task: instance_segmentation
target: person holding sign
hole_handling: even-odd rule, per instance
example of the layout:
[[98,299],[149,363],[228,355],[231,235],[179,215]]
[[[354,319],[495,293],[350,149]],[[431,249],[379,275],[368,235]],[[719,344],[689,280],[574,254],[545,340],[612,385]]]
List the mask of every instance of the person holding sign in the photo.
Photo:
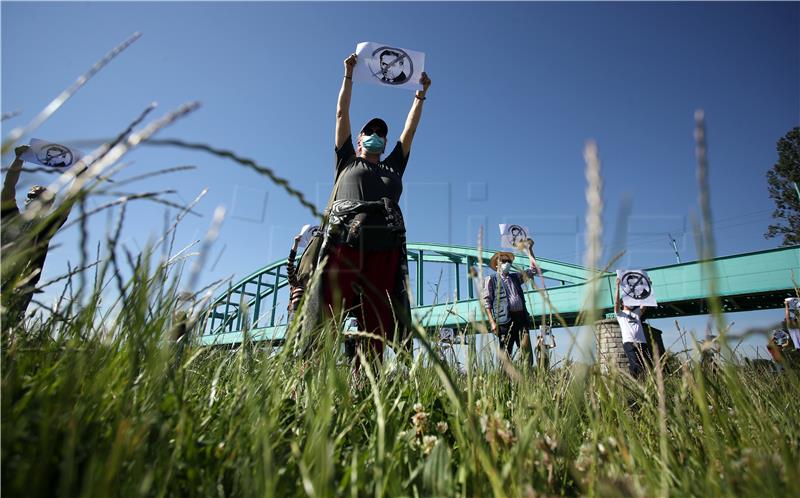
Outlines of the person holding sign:
[[521,272],[511,272],[511,264],[515,258],[513,253],[504,251],[494,254],[490,261],[489,266],[497,273],[488,279],[484,300],[490,326],[492,332],[498,335],[502,349],[510,358],[515,345],[522,350],[526,363],[531,367],[533,363],[529,333],[531,319],[526,307],[522,285],[537,274],[541,277],[541,271],[536,262],[531,248],[532,240],[528,239],[525,250],[529,259],[529,268]]
[[[404,222],[398,203],[403,189],[402,180],[431,80],[424,71],[419,81],[423,89],[416,91],[403,131],[387,156],[382,157],[388,144],[388,126],[381,118],[372,118],[360,129],[354,146],[349,112],[351,99],[353,71],[357,63],[357,54],[351,54],[344,62],[344,74],[337,104],[335,136],[335,184],[324,233],[320,259],[327,257],[322,280],[324,308],[330,315],[339,316],[342,311],[351,313],[358,318],[362,331],[378,335],[392,341],[396,330],[405,331],[410,323],[410,304],[405,283],[408,275]],[[380,361],[383,351],[383,341],[370,339],[370,349],[365,352]]]
[[785,322],[788,333],[796,349],[800,350],[800,298],[785,298]]
[[544,373],[550,371],[550,350],[555,348],[557,346],[555,337],[552,332],[549,326],[542,325],[539,332],[535,349],[535,353],[537,360],[537,368],[540,373]]
[[[4,323],[10,326],[21,322],[36,290],[47,256],[51,239],[67,220],[72,205],[62,206],[50,212],[53,203],[52,196],[43,195],[48,190],[40,185],[33,185],[28,192],[24,211],[20,210],[16,198],[16,187],[20,177],[25,156],[29,153],[30,146],[24,145],[15,149],[16,156],[5,177],[0,200],[1,205],[0,216],[2,224],[1,236],[3,249],[2,294],[5,308]],[[39,205],[31,213],[27,211],[35,203]]]
[[620,297],[620,288],[621,278],[616,277],[616,289],[614,305],[614,311],[621,330],[624,351],[627,356],[630,374],[636,378],[641,377],[645,371],[646,366],[651,369],[653,363],[651,346],[647,341],[642,323],[642,319],[645,309],[642,305],[635,309],[625,304]]

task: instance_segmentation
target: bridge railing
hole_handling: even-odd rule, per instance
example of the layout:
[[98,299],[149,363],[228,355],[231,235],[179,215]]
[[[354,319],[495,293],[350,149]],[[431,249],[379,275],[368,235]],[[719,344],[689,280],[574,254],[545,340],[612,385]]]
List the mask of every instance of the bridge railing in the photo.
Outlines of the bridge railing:
[[[480,258],[487,264],[494,251],[478,252],[476,248],[430,244],[408,244],[409,263],[414,283],[412,290],[414,315],[424,321],[424,326],[448,326],[481,317],[480,288],[468,275],[468,269],[477,266]],[[800,245],[716,258],[712,263],[717,267],[718,280],[717,287],[725,312],[782,307],[782,299],[794,294],[794,279],[800,279]],[[202,328],[204,337],[235,337],[247,323],[250,329],[275,331],[284,324],[288,313],[285,307],[288,297],[285,258],[262,268],[231,286],[210,305]],[[706,262],[688,262],[647,269],[654,281],[654,290],[661,306],[648,314],[652,318],[704,313],[709,277],[703,269]],[[594,272],[578,266],[537,257],[547,279],[560,285],[549,287],[548,297],[557,312],[570,324],[578,316],[583,302],[587,279],[592,276],[599,277],[599,306],[606,310],[613,307],[614,274]],[[423,285],[426,280],[425,263],[452,265],[453,291],[448,302],[426,302],[426,290]],[[530,290],[527,294],[532,306],[531,313],[539,315],[543,297]],[[518,268],[524,268],[525,257],[515,260]]]

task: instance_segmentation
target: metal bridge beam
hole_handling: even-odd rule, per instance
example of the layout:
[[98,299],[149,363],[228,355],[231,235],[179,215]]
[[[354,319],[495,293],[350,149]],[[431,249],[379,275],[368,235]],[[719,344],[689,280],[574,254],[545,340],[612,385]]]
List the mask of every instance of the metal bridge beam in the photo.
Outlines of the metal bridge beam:
[[280,267],[277,267],[275,273],[275,278],[274,283],[272,289],[272,308],[271,313],[270,326],[274,326],[275,324],[276,307],[277,307],[278,286],[280,277],[280,270],[279,272]]
[[416,298],[417,306],[423,306],[424,281],[423,264],[424,263],[422,250],[418,250],[417,253],[416,278]]
[[259,275],[256,280],[256,284],[257,286],[254,307],[254,318],[252,326],[254,328],[258,328],[258,321],[260,316],[261,300],[261,289],[262,283],[261,279],[262,275]]

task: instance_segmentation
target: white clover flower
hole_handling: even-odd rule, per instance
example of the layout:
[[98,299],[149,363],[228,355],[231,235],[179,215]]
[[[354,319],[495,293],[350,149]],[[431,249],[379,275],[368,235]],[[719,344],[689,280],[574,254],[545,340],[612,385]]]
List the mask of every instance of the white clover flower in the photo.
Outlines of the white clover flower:
[[436,428],[439,433],[443,434],[448,430],[448,426],[447,422],[441,421],[436,424]]
[[418,413],[423,412],[424,408],[424,406],[420,403],[418,402],[413,405],[413,407],[414,411]]
[[419,412],[412,416],[412,423],[415,429],[416,434],[420,435],[424,433],[426,426],[428,418],[428,414],[424,412]]
[[422,441],[423,451],[425,455],[429,454],[435,446],[439,439],[435,436],[424,436]]

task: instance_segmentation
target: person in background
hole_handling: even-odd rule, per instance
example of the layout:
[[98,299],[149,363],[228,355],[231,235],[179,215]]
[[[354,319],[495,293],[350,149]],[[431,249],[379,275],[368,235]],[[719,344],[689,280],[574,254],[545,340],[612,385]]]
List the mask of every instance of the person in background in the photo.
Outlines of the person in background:
[[[2,247],[2,292],[4,313],[3,328],[21,323],[35,292],[40,292],[37,288],[48,253],[50,241],[67,220],[72,206],[72,201],[51,211],[54,196],[49,195],[45,186],[33,185],[28,192],[24,211],[19,210],[16,197],[16,187],[20,177],[24,160],[20,157],[30,148],[26,144],[15,149],[16,156],[5,177],[0,198],[0,215]],[[28,211],[35,202],[37,208],[32,216]]]
[[290,249],[286,264],[287,278],[289,285],[289,302],[287,307],[288,313],[288,318],[287,323],[291,323],[295,312],[296,311],[303,296],[305,284],[299,281],[297,270],[295,263],[297,252],[302,236],[299,234],[294,237],[292,245]]
[[800,350],[800,319],[797,318],[800,313],[798,299],[799,298],[786,298],[784,302],[785,304],[785,323],[787,331],[793,343],[795,349]]
[[624,304],[620,297],[620,280],[617,276],[614,309],[615,315],[621,330],[623,346],[628,362],[630,375],[639,379],[645,372],[647,368],[652,368],[652,350],[647,341],[642,323],[642,317],[644,313],[644,307],[631,308]]
[[790,367],[800,365],[798,355],[798,351],[795,347],[793,342],[788,332],[783,329],[775,329],[770,334],[768,340],[767,348],[775,362],[782,367]]
[[547,372],[550,368],[550,350],[556,348],[556,340],[550,328],[546,325],[542,325],[537,336],[537,343],[535,347],[535,353],[537,360],[537,369],[541,372]]
[[767,348],[775,362],[782,367],[796,367],[800,366],[800,330],[798,330],[798,322],[795,309],[795,298],[788,298],[784,300],[785,308],[785,328],[776,329],[771,332],[768,338]]
[[524,246],[529,260],[529,268],[521,272],[511,272],[511,264],[515,257],[513,253],[502,251],[493,255],[488,265],[497,273],[488,279],[484,300],[490,326],[492,332],[498,335],[502,349],[509,358],[512,356],[515,345],[522,350],[527,365],[532,366],[533,361],[529,333],[531,319],[526,307],[522,285],[538,274],[543,279],[541,270],[536,263],[532,250],[533,241],[529,238]]

